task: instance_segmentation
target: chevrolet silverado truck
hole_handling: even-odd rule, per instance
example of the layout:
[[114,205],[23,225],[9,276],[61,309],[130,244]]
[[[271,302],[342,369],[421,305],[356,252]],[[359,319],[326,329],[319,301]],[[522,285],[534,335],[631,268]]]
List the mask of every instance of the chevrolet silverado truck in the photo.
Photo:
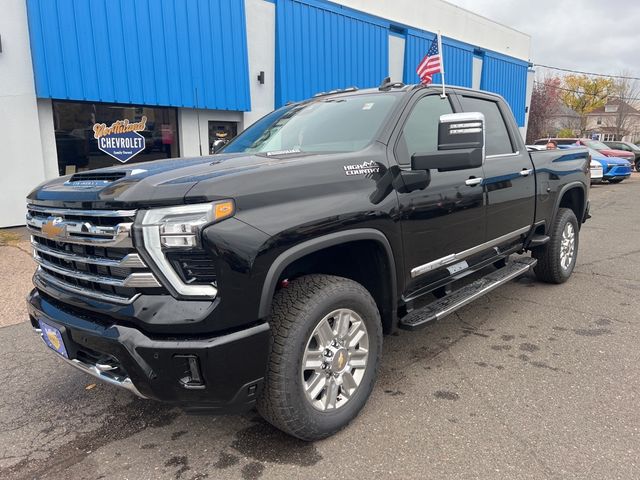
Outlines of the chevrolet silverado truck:
[[444,97],[436,88],[385,81],[376,89],[334,91],[277,109],[252,125],[215,155],[140,163],[77,173],[45,182],[28,195],[26,220],[38,266],[27,305],[32,326],[55,355],[90,375],[142,397],[172,403],[195,413],[241,411],[255,406],[268,422],[292,435],[308,441],[331,436],[356,416],[370,396],[381,359],[383,336],[399,328],[415,330],[443,317],[532,268],[539,280],[559,284],[569,279],[577,260],[580,226],[589,216],[589,156],[585,149],[527,152],[509,107],[499,95],[452,87]]

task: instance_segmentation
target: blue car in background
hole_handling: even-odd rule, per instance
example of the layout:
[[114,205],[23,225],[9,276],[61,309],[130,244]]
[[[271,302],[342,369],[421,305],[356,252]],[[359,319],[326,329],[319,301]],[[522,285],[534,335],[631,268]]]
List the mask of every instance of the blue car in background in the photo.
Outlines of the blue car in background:
[[593,149],[589,148],[589,152],[593,160],[597,161],[602,164],[603,171],[603,175],[602,179],[607,181],[610,183],[619,183],[630,176],[632,172],[632,164],[627,160],[615,157],[608,157]]
[[[628,160],[615,157],[608,157],[596,150],[587,147],[593,161],[599,162],[602,166],[602,177],[593,178],[592,183],[598,183],[601,181],[607,181],[610,183],[619,183],[630,176],[632,172],[632,165]],[[558,145],[557,149],[568,149],[581,147],[581,145],[572,144],[570,145]]]

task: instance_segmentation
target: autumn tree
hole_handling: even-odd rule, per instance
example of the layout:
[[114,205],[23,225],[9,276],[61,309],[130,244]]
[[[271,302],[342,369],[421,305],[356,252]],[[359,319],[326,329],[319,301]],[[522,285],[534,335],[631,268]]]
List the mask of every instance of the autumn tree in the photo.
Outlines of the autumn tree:
[[548,136],[552,136],[551,129],[551,122],[553,115],[557,113],[560,103],[560,91],[561,80],[557,77],[545,77],[534,82],[529,110],[527,133],[527,143],[533,143],[536,139]]
[[598,77],[592,78],[586,75],[566,75],[563,80],[560,97],[564,105],[576,112],[579,118],[579,126],[580,136],[584,136],[587,128],[587,115],[596,109],[604,106],[612,92],[614,86],[612,79]]

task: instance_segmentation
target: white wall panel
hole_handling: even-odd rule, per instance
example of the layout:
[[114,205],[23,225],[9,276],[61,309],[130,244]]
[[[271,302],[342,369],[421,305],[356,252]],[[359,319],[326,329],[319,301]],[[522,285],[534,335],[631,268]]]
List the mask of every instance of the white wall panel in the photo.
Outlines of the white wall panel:
[[33,187],[45,180],[45,173],[38,115],[27,22],[25,0],[3,0],[0,17],[0,32],[2,36],[2,51],[0,55],[0,167],[3,173],[0,177],[0,228],[24,224],[25,208],[25,197]]

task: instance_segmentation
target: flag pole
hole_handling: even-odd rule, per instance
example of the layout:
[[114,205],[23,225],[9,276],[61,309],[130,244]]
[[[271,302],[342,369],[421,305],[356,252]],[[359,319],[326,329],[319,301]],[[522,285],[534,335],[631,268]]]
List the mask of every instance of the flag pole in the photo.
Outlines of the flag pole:
[[438,50],[440,57],[441,78],[442,80],[442,92],[441,96],[442,98],[446,98],[445,84],[445,76],[444,57],[442,49],[441,35],[439,30],[437,33],[438,45]]

